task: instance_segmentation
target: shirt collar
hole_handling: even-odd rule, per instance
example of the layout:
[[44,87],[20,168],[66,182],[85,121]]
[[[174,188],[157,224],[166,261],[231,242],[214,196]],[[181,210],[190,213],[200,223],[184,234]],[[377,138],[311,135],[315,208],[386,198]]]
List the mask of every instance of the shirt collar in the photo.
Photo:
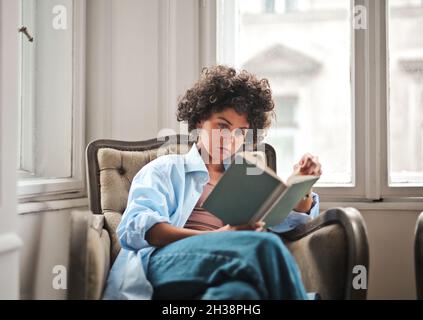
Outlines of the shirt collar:
[[[208,171],[203,159],[199,151],[196,143],[193,143],[192,147],[191,148],[188,153],[184,154],[184,159],[185,171],[188,172],[199,171],[206,172],[208,175]],[[227,161],[224,162],[224,167],[225,171],[227,170],[231,163],[227,163]]]

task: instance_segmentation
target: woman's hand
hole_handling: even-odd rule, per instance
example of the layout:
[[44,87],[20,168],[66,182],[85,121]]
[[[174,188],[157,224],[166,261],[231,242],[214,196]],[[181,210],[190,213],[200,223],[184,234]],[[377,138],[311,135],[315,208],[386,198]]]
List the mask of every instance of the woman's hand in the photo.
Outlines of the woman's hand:
[[[317,156],[314,156],[309,153],[303,155],[298,163],[294,165],[294,170],[292,174],[288,179],[288,183],[292,177],[299,175],[308,175],[321,176],[322,172],[320,163]],[[310,196],[298,202],[294,209],[294,210],[298,212],[309,212],[313,203],[313,199]],[[309,190],[308,194],[311,194],[312,190]]]
[[214,232],[231,231],[250,230],[260,232],[266,231],[265,224],[265,222],[261,221],[259,222],[257,222],[251,225],[247,224],[243,225],[232,226],[228,224],[220,228],[213,231]]
[[309,153],[307,153],[303,155],[298,163],[294,165],[294,171],[292,175],[290,176],[299,175],[310,175],[321,176],[322,172],[320,163],[317,156],[314,156]]

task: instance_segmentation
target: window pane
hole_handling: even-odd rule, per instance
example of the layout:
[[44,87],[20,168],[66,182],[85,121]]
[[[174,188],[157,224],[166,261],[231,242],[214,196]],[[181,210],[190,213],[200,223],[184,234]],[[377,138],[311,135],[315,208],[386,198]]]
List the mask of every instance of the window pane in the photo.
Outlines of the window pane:
[[423,28],[423,0],[390,0],[389,5],[389,29],[388,34],[389,52],[389,153],[390,185],[405,184],[423,184],[423,39],[420,35]]
[[352,144],[351,140],[352,118],[350,67],[351,49],[351,9],[349,0],[323,0],[319,1],[305,0],[220,0],[218,4],[218,21],[217,50],[218,62],[245,69],[269,80],[276,104],[277,122],[269,132],[266,141],[274,146],[277,151],[278,174],[285,179],[292,171],[293,164],[298,161],[304,153],[309,152],[318,156],[323,166],[323,174],[319,184],[352,184]]
[[21,177],[32,178],[36,177],[51,178],[71,177],[72,173],[72,123],[73,61],[72,0],[22,0],[22,25],[27,27],[30,34],[34,38],[33,42],[29,42],[26,36],[22,36],[21,71],[21,92],[22,98],[20,132],[21,139],[20,154],[20,171],[26,173]]

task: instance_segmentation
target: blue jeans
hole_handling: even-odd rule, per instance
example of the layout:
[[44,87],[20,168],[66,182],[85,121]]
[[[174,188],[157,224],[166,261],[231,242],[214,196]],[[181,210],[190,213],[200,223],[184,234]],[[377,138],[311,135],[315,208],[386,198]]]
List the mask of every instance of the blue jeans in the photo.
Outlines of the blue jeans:
[[267,299],[307,299],[307,295],[300,277],[300,273],[294,258],[278,236],[270,232],[240,231],[228,231],[224,232],[214,232],[188,237],[169,244],[154,251],[151,256],[147,270],[147,278],[153,286],[154,291],[153,299]]

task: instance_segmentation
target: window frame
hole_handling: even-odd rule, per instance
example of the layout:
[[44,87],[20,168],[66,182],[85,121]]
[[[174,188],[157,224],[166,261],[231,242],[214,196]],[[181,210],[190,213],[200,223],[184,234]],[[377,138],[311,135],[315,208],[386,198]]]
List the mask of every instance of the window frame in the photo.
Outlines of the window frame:
[[[62,178],[46,178],[40,177],[28,179],[19,179],[17,192],[20,203],[35,201],[60,199],[76,197],[81,197],[86,195],[85,179],[85,163],[84,159],[85,143],[85,93],[86,25],[86,0],[73,0],[73,8],[72,12],[73,26],[73,43],[72,47],[73,51],[72,64],[72,121],[71,176]],[[22,177],[23,170],[18,170],[18,174]],[[22,66],[20,64],[20,73],[22,74],[21,70]],[[21,57],[22,50],[18,53]],[[20,10],[22,13],[22,8],[20,4]],[[23,97],[21,91],[19,96]],[[21,143],[19,140],[19,149]],[[22,63],[22,56],[20,60]]]
[[390,101],[389,88],[389,9],[389,0],[386,0],[376,4],[372,4],[376,7],[375,13],[376,17],[376,21],[379,21],[379,25],[375,29],[380,40],[380,47],[384,49],[380,53],[379,65],[380,73],[380,82],[387,84],[381,87],[379,93],[382,112],[380,114],[381,118],[386,125],[381,127],[381,144],[387,147],[382,152],[381,172],[382,182],[381,195],[388,197],[422,197],[423,193],[423,183],[414,185],[410,184],[405,186],[398,183],[389,186],[389,176],[390,172],[389,159],[389,105]]
[[[20,83],[19,89],[20,105],[18,109],[18,171],[18,179],[31,177],[34,168],[33,145],[34,129],[33,120],[34,92],[35,76],[32,72],[29,74],[25,73],[25,77],[22,71],[24,63],[23,58],[23,52],[24,48],[22,44],[23,41],[19,41],[20,57],[19,75]],[[33,33],[34,32],[35,8],[34,2],[31,2],[31,16],[26,18],[30,20],[26,25]],[[31,51],[31,56],[24,62],[33,72],[34,69],[34,55]],[[22,88],[24,82],[29,91],[24,94]],[[21,14],[21,20],[24,13],[22,7]],[[24,103],[25,98],[31,101],[30,102]],[[19,0],[20,6],[23,0]],[[21,130],[26,127],[25,131]],[[24,114],[29,116],[23,116]]]
[[[400,198],[418,202],[423,194],[423,186],[389,186],[388,147],[388,105],[389,101],[388,90],[388,77],[389,67],[387,63],[388,43],[387,25],[388,21],[388,0],[375,1],[371,0],[351,0],[351,53],[350,57],[351,65],[351,89],[352,127],[351,137],[352,149],[351,156],[352,184],[343,184],[327,186],[320,186],[313,188],[320,196],[323,201],[359,201],[370,202],[400,199]],[[207,17],[200,20],[200,67],[216,64],[218,60],[217,17],[218,12],[216,0],[203,0],[200,9],[200,17]],[[354,6],[364,6],[367,10],[367,29],[362,29],[353,28]],[[232,4],[237,0],[231,0]]]

